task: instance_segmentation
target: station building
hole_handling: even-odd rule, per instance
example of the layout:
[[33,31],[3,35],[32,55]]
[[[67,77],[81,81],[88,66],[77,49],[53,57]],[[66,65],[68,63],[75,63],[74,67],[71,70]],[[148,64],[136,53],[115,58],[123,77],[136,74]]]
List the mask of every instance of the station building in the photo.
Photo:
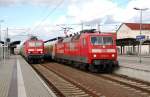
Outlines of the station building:
[[[140,43],[137,39],[136,37],[140,35],[140,23],[122,23],[118,29],[117,32],[117,40],[118,50],[119,54],[139,54],[140,50]],[[142,24],[141,27],[142,31],[141,29],[141,35],[145,37],[142,42],[141,50],[141,54],[144,55],[150,55],[150,24]]]

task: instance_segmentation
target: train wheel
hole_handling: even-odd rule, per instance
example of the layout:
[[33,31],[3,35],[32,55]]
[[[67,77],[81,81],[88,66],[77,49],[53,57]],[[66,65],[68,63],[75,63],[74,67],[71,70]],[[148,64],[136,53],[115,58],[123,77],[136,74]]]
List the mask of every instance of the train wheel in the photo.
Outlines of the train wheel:
[[95,66],[90,64],[88,68],[90,71],[94,73],[98,72],[98,68],[95,68]]
[[73,60],[71,65],[70,63],[70,66],[74,67],[75,63],[76,64]]
[[33,64],[33,60],[30,60],[29,58],[28,62],[29,64]]
[[80,65],[77,61],[74,65],[75,68],[80,68]]
[[108,64],[105,69],[105,72],[108,73],[112,73],[113,69],[113,65],[112,64]]
[[84,70],[88,70],[88,64],[83,63],[85,64],[80,64],[80,69]]
[[39,59],[38,62],[39,63],[41,64],[43,61],[42,59]]
[[61,60],[57,58],[57,62],[60,63],[61,63]]
[[107,68],[106,65],[102,65],[102,64],[98,66],[97,65],[98,71],[98,72],[103,73],[107,70],[104,70]]
[[120,68],[119,63],[118,61],[114,66],[115,69],[119,69]]
[[62,63],[65,64],[66,64],[66,60],[62,59]]

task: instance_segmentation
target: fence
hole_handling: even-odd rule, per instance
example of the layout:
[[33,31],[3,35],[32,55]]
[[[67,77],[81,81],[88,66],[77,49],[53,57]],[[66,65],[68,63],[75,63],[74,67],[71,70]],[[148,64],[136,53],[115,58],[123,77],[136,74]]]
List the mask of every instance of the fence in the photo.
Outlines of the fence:
[[10,50],[8,46],[9,45],[0,44],[0,61],[3,60],[7,59],[8,57],[9,59],[10,54]]

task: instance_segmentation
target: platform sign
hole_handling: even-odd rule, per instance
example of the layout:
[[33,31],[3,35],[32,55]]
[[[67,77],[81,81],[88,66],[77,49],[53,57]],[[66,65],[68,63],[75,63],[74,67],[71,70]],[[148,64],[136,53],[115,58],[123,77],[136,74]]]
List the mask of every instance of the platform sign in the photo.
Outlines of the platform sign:
[[139,41],[141,41],[145,39],[145,35],[138,35],[137,37],[136,35],[136,40]]

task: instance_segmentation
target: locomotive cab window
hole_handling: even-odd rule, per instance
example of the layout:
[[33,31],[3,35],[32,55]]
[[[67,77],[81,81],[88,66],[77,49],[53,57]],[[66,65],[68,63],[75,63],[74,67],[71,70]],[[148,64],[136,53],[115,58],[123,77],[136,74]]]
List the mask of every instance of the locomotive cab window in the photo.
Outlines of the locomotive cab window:
[[29,47],[38,47],[42,46],[42,42],[29,42]]
[[42,42],[35,42],[35,46],[37,47],[42,46]]
[[113,40],[112,37],[103,37],[103,44],[106,45],[112,45],[113,44]]
[[112,37],[107,37],[109,36],[105,37],[107,36],[102,37],[104,36],[92,36],[91,39],[91,43],[94,45],[112,45],[113,44],[113,40]]
[[96,35],[95,37],[91,37],[91,43],[94,45],[102,45],[102,37],[97,37]]
[[35,45],[35,43],[33,42],[29,42],[29,47],[34,47]]

